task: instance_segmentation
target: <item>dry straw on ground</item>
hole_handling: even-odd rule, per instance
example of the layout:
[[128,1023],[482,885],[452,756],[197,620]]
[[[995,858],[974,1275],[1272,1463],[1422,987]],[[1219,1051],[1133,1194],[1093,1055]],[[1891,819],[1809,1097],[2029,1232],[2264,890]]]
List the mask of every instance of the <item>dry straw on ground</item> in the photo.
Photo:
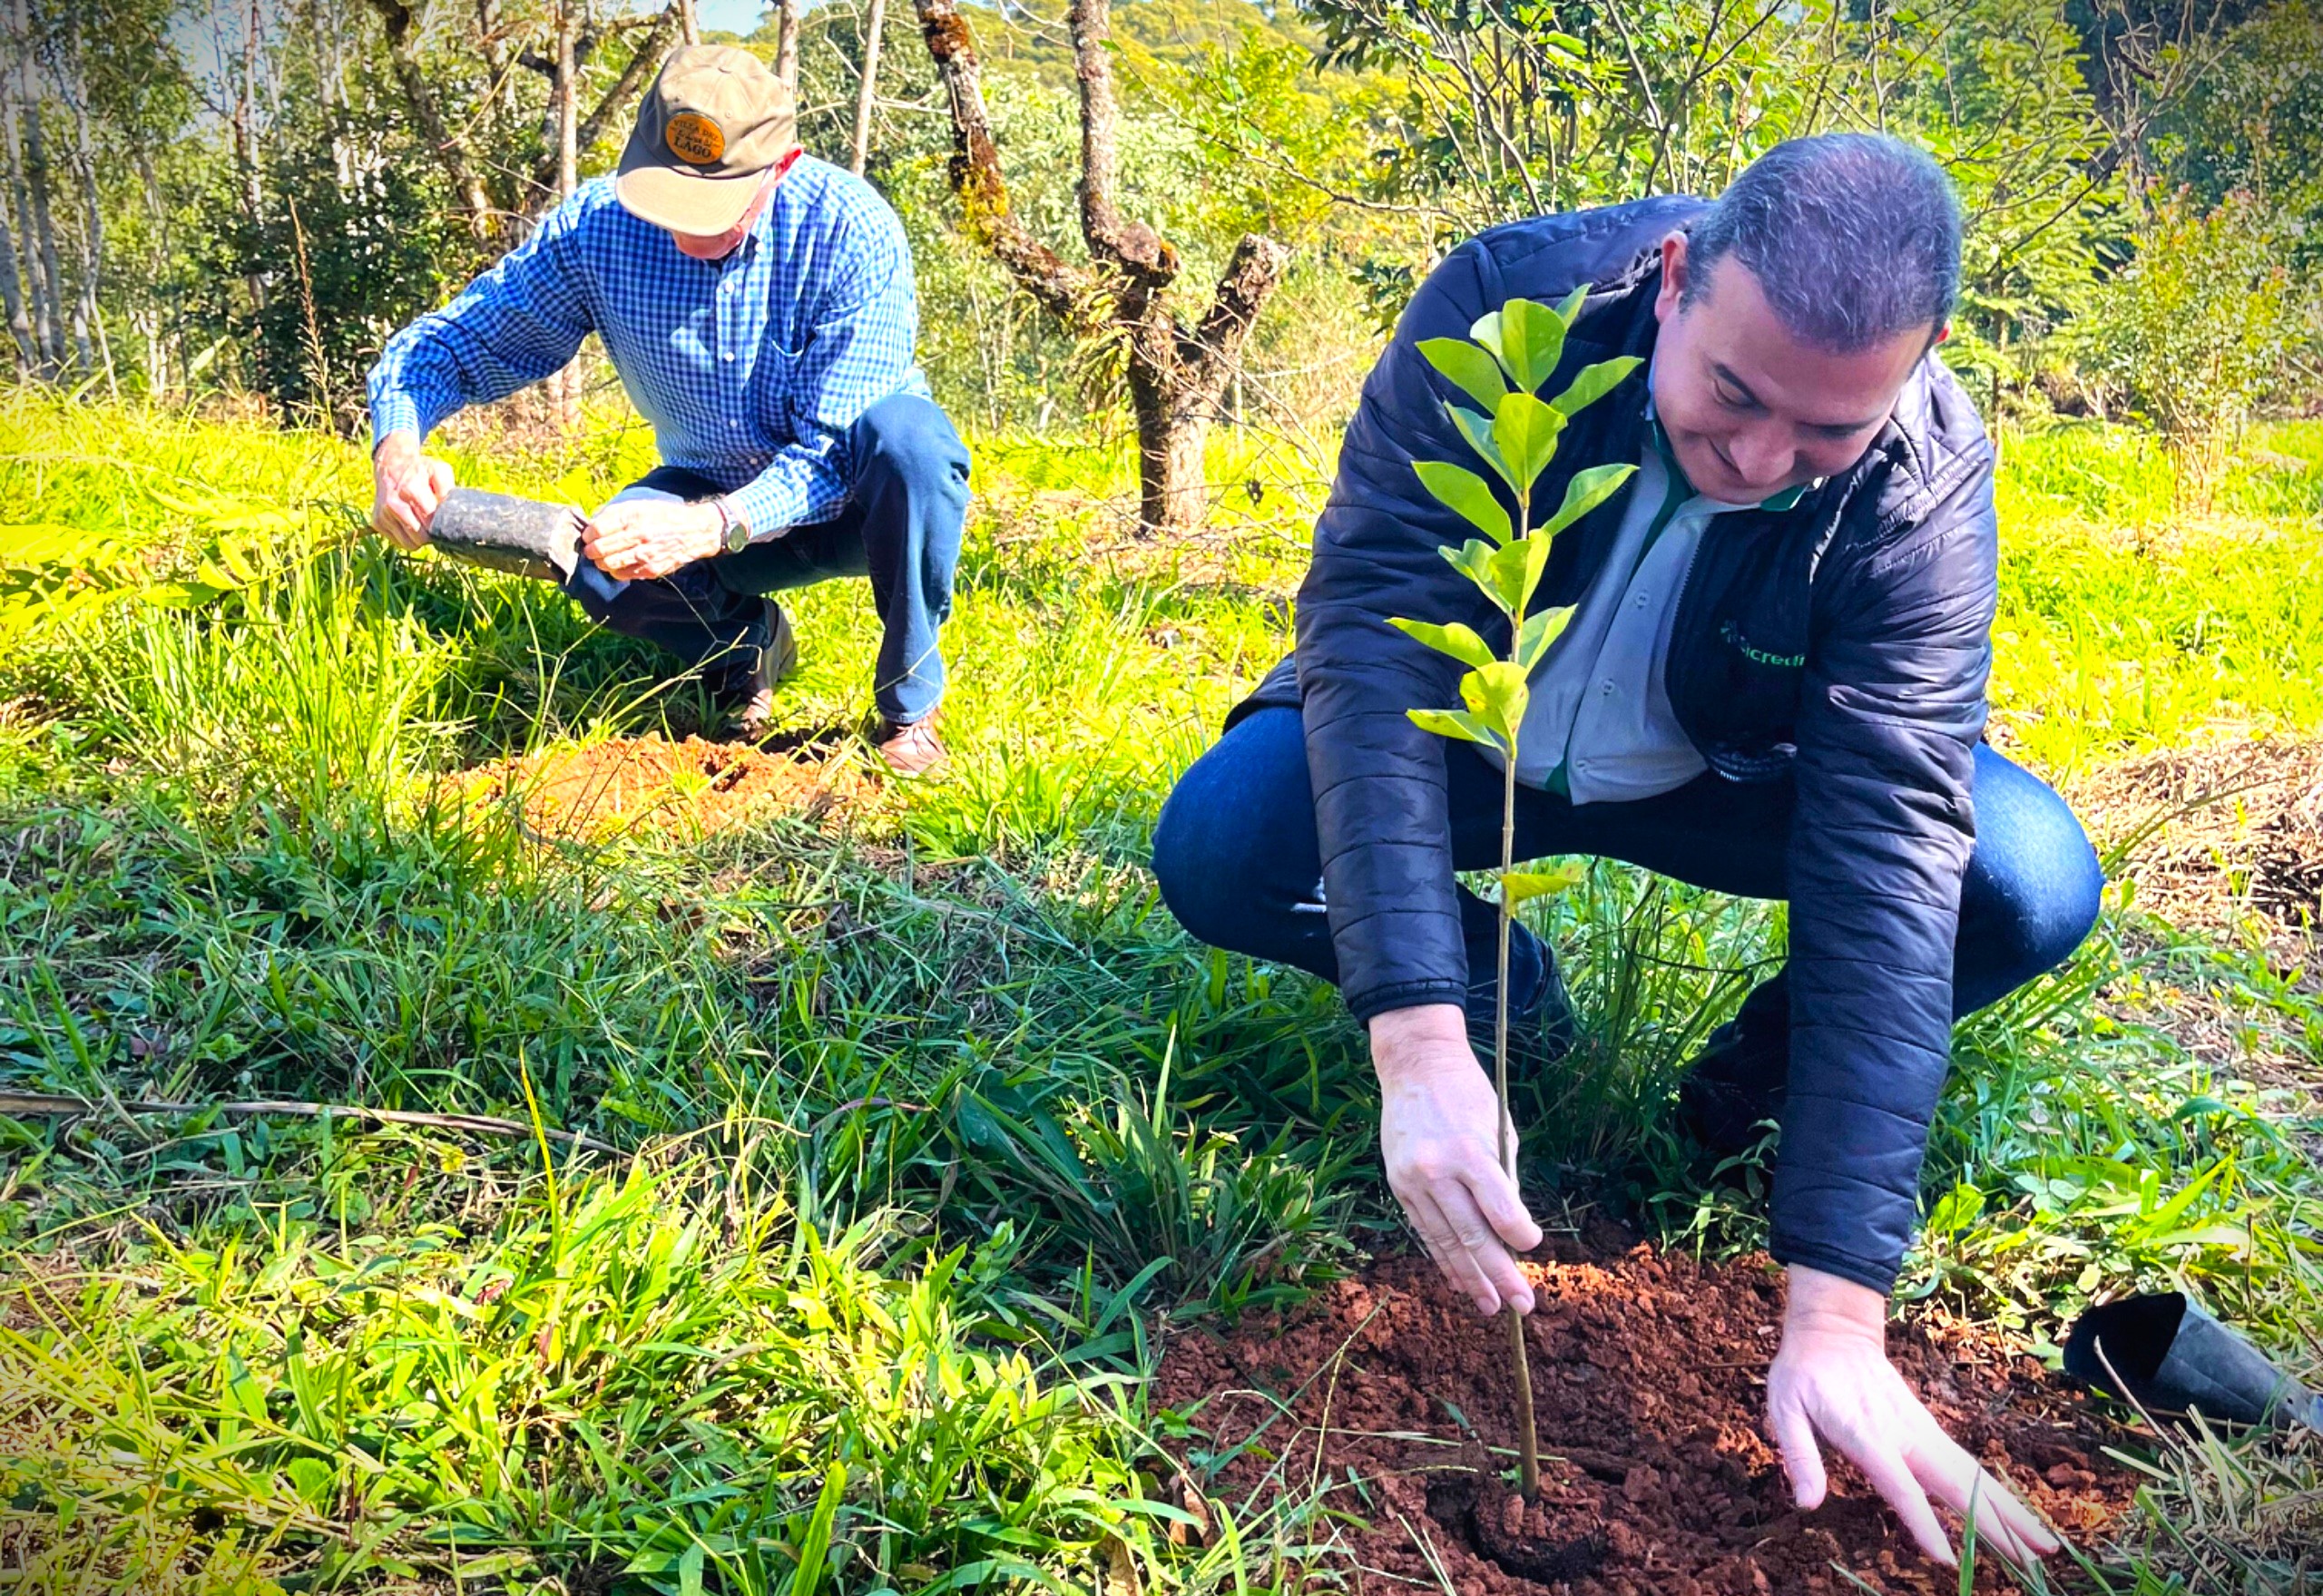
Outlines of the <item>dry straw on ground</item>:
[[2181,927],[2259,948],[2278,969],[2305,968],[2314,958],[2318,921],[2323,918],[2323,740],[2234,739],[2161,751],[2100,768],[2067,784],[2066,794],[2103,849],[2127,849],[2116,871],[2133,883],[2135,905]]

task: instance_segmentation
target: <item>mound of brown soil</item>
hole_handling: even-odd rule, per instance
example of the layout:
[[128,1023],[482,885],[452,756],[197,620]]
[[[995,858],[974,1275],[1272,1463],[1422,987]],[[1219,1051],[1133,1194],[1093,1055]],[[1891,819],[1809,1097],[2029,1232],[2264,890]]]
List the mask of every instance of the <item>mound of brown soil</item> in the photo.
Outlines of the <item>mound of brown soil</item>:
[[[1527,1325],[1544,1474],[1542,1498],[1526,1508],[1488,1491],[1484,1501],[1505,1522],[1478,1525],[1475,1441],[1460,1447],[1465,1422],[1493,1449],[1514,1448],[1513,1395],[1501,1323],[1478,1321],[1419,1258],[1400,1259],[1335,1286],[1291,1314],[1248,1320],[1230,1337],[1189,1331],[1167,1347],[1152,1396],[1191,1419],[1211,1456],[1241,1447],[1209,1491],[1221,1500],[1336,1485],[1332,1504],[1361,1521],[1341,1535],[1351,1580],[1364,1569],[1434,1590],[1510,1594],[1551,1590],[1630,1596],[1757,1596],[1770,1591],[1853,1591],[1840,1567],[1883,1591],[1956,1591],[1957,1575],[1920,1560],[1906,1533],[1857,1474],[1830,1454],[1832,1497],[1813,1514],[1799,1513],[1761,1424],[1764,1372],[1776,1343],[1782,1300],[1781,1275],[1762,1258],[1710,1268],[1642,1248],[1593,1262],[1571,1246],[1573,1260],[1532,1267],[1539,1306]],[[1890,1356],[1953,1435],[2076,1541],[2104,1530],[2130,1500],[2132,1479],[2099,1454],[2109,1430],[2033,1362],[1958,1331],[1891,1330]],[[1977,1589],[2010,1588],[1986,1558]]]
[[2142,906],[2184,928],[2230,935],[2254,928],[2284,964],[2310,959],[2318,919],[2323,919],[2323,742],[2235,740],[2161,752],[2097,769],[2069,784],[2067,795],[2102,846],[2151,830],[2133,849],[2127,864]]
[[691,736],[676,744],[659,738],[619,739],[477,767],[455,778],[463,799],[479,805],[513,798],[521,803],[524,823],[538,834],[595,841],[625,831],[650,828],[699,836],[730,828],[771,808],[791,810],[810,821],[866,802],[875,789],[848,757],[809,745],[796,753],[769,752],[746,745],[715,743]]

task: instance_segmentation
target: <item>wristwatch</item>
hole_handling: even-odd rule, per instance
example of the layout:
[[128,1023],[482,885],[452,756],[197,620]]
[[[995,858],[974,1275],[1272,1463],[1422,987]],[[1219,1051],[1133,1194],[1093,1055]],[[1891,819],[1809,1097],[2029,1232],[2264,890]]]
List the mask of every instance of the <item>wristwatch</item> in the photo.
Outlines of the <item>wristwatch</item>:
[[749,546],[750,540],[749,523],[736,511],[730,495],[720,495],[713,501],[720,515],[720,535],[725,552],[735,554]]

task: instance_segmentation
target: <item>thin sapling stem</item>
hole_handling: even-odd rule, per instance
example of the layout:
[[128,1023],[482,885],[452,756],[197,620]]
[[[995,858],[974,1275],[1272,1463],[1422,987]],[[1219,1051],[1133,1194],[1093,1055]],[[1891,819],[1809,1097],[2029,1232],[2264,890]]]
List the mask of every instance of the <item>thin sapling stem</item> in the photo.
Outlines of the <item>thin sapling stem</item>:
[[[1554,456],[1560,434],[1571,416],[1618,387],[1641,362],[1628,356],[1583,367],[1554,401],[1543,401],[1536,393],[1560,366],[1566,334],[1585,300],[1585,285],[1555,308],[1516,299],[1475,321],[1468,338],[1421,340],[1418,351],[1454,386],[1485,406],[1484,413],[1447,402],[1447,412],[1470,447],[1491,467],[1517,505],[1514,518],[1486,479],[1450,461],[1415,461],[1415,469],[1432,495],[1486,535],[1440,550],[1507,621],[1510,638],[1504,656],[1466,623],[1394,620],[1399,631],[1469,667],[1458,684],[1465,710],[1413,709],[1412,721],[1436,735],[1477,743],[1499,754],[1504,769],[1493,1070],[1498,1115],[1495,1155],[1510,1180],[1515,1178],[1508,1078],[1510,1029],[1509,964],[1515,908],[1524,899],[1563,891],[1578,879],[1578,871],[1527,872],[1514,868],[1514,827],[1519,742],[1533,672],[1543,663],[1572,612],[1568,607],[1530,612],[1554,537],[1612,496],[1635,467],[1606,465],[1573,474],[1560,509],[1537,529],[1531,524],[1532,490]],[[1522,1493],[1529,1501],[1539,1491],[1539,1449],[1523,1317],[1513,1303],[1505,1311],[1517,1405]]]

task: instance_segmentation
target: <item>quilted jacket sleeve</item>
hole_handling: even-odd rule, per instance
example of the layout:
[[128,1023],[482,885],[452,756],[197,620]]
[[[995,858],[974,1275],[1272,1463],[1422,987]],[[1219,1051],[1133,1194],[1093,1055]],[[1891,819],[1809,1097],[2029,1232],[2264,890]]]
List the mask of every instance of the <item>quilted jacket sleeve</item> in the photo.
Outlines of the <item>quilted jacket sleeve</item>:
[[1472,620],[1476,604],[1465,579],[1440,557],[1439,545],[1464,541],[1467,525],[1424,493],[1413,470],[1414,458],[1461,459],[1465,450],[1442,406],[1450,391],[1415,348],[1421,338],[1463,335],[1484,307],[1504,298],[1491,257],[1473,242],[1459,249],[1432,273],[1407,308],[1387,350],[1367,381],[1357,415],[1347,431],[1332,494],[1318,523],[1313,557],[1297,607],[1297,659],[1329,919],[1346,1003],[1358,1018],[1425,1004],[1462,1001],[1467,979],[1450,850],[1443,743],[1407,720],[1407,709],[1455,705],[1459,669],[1390,628],[1387,619]]
[[1949,1062],[1953,953],[1963,876],[1973,846],[1972,759],[1985,718],[1991,622],[1996,602],[1996,545],[1990,455],[1980,436],[1906,502],[1886,508],[1881,533],[1818,579],[1818,617],[1797,732],[1797,806],[1789,850],[1791,1067],[1771,1209],[1773,1255],[1887,1292],[1915,1231],[1919,1166]]

